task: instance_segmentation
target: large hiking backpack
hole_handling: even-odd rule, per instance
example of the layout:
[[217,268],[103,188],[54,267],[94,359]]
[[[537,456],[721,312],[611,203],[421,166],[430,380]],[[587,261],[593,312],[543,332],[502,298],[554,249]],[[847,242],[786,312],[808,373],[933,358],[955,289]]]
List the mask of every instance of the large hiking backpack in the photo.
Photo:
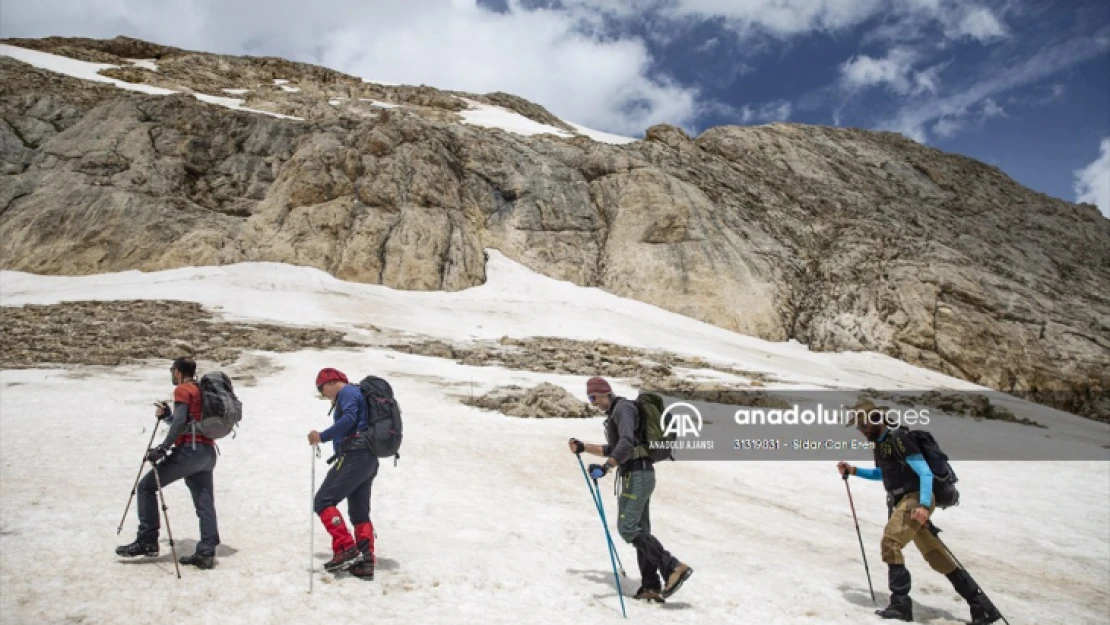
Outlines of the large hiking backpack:
[[242,416],[242,404],[235,394],[232,383],[228,376],[221,372],[211,372],[203,376],[200,381],[199,386],[201,392],[202,414],[200,421],[196,425],[196,431],[210,439],[216,440],[224,437],[233,432],[241,420]]
[[950,464],[947,454],[942,450],[932,434],[924,430],[913,430],[903,427],[902,432],[916,443],[920,449],[933,475],[933,495],[936,506],[942,509],[957,505],[959,501],[959,493],[955,485],[958,481],[958,477]]
[[399,456],[399,451],[403,438],[403,429],[400,408],[394,397],[392,388],[383,378],[368,376],[359,383],[359,387],[368,405],[369,427],[367,434],[371,453],[380,458],[393,457],[395,466]]
[[[654,463],[673,458],[672,448],[662,443],[673,443],[677,438],[677,433],[673,432],[669,435],[665,435],[666,427],[661,418],[665,408],[661,395],[653,393],[640,393],[634,402],[637,408],[638,415],[637,432],[637,446],[634,451],[633,459],[649,457]],[[654,442],[657,448],[651,447]]]

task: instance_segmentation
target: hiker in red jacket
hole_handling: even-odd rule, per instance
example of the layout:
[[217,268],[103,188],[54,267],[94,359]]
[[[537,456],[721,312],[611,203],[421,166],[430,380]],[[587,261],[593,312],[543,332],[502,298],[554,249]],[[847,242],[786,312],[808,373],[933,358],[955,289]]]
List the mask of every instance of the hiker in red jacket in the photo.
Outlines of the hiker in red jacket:
[[[155,465],[163,488],[183,478],[190,491],[199,521],[201,540],[197,543],[195,554],[179,558],[181,564],[196,566],[200,569],[211,569],[214,565],[215,548],[220,544],[214,500],[213,470],[218,459],[214,441],[196,432],[196,425],[202,417],[201,391],[195,380],[196,364],[191,358],[183,357],[175,360],[170,369],[174,386],[174,404],[172,410],[163,403],[156,411],[156,416],[170,422],[170,427],[164,442],[148,451],[145,459]],[[137,508],[139,523],[136,541],[116,549],[116,554],[123,557],[158,556],[160,521],[158,505],[158,487],[152,468],[137,485]]]

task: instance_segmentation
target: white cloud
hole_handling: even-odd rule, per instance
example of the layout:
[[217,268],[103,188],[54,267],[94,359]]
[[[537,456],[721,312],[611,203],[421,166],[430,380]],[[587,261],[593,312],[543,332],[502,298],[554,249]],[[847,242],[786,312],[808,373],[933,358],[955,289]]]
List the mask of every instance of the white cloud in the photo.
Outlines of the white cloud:
[[1076,201],[1093,204],[1097,206],[1103,215],[1110,219],[1110,137],[1103,139],[1100,144],[1100,154],[1098,158],[1083,168],[1074,172],[1075,179],[1074,187],[1077,197]]
[[[1101,54],[1110,47],[1110,38],[1104,32],[1092,37],[1077,37],[1061,43],[1039,49],[1034,55],[1021,62],[1007,66],[1004,71],[996,71],[960,90],[941,96],[915,98],[904,106],[891,118],[879,126],[900,132],[920,142],[928,140],[927,127],[939,136],[960,130],[953,122],[979,109],[981,115],[1005,113],[993,99],[1014,89],[1038,82],[1063,70]],[[947,123],[937,124],[947,118]]]
[[948,63],[934,65],[914,75],[914,94],[927,93],[934,94],[938,92],[940,81],[939,75],[942,70],[946,68]]
[[983,101],[982,106],[981,113],[984,119],[988,119],[994,117],[1009,117],[1003,107],[999,105],[992,98],[988,98]]
[[709,52],[713,50],[719,46],[720,41],[717,37],[713,37],[708,39],[704,42],[695,48],[695,51],[702,53]]
[[876,58],[866,55],[855,56],[840,66],[841,86],[850,91],[856,91],[875,86],[884,86],[900,95],[914,95],[922,93],[936,93],[938,86],[940,73],[944,65],[935,65],[923,71],[915,71],[914,66],[920,58],[918,53],[908,48],[894,47],[882,58]]
[[[904,0],[885,7],[883,18],[863,39],[864,43],[871,43],[876,41],[895,42],[901,45],[926,40],[943,48],[950,40],[972,39],[984,44],[996,42],[1009,36],[1009,31],[1000,13],[982,4],[969,2],[965,0]],[[941,41],[935,41],[937,34],[942,36]]]
[[323,11],[318,5],[297,0],[246,0],[230,3],[196,0],[152,3],[145,0],[98,0],[92,1],[40,0],[36,2],[0,2],[0,23],[4,23],[4,36],[76,35],[104,38],[122,34],[187,48],[234,54],[274,55],[311,62],[372,79],[478,92],[505,91],[536,101],[563,117],[585,125],[623,134],[639,134],[651,124],[662,122],[691,126],[701,103],[699,91],[652,74],[652,60],[643,40],[630,36],[614,37],[599,31],[596,11],[524,9],[514,0],[503,14],[483,9],[472,0],[411,0],[401,3],[379,0],[336,0]]
[[563,0],[565,6],[584,7],[610,15],[619,19],[629,19],[653,13],[676,20],[697,20],[721,19],[727,28],[742,35],[764,33],[783,38],[818,31],[835,31],[855,26],[875,16],[884,8],[885,0],[567,0]]
[[965,124],[959,116],[948,116],[940,119],[932,126],[931,131],[936,135],[942,138],[948,138],[953,136],[963,129]]
[[967,10],[961,18],[955,23],[954,30],[960,35],[967,36],[983,42],[1006,37],[1008,32],[998,19],[990,10],[983,7],[974,7]]
[[754,107],[750,105],[744,105],[739,112],[742,124],[757,123],[763,123],[775,121],[784,121],[788,119],[792,111],[793,107],[789,101],[783,100],[777,100]]

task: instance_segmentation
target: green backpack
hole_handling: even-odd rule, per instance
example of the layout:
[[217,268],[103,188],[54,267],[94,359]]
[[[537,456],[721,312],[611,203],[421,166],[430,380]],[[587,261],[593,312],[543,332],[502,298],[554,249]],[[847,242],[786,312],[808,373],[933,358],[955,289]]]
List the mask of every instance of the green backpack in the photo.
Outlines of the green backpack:
[[677,438],[677,433],[672,431],[671,435],[664,435],[665,426],[661,421],[661,416],[665,408],[661,395],[653,393],[640,393],[635,400],[639,419],[637,426],[637,438],[638,444],[633,453],[632,459],[649,458],[654,462],[658,462],[669,459],[674,460],[672,450],[668,447],[652,448],[651,443],[656,442],[674,442]]

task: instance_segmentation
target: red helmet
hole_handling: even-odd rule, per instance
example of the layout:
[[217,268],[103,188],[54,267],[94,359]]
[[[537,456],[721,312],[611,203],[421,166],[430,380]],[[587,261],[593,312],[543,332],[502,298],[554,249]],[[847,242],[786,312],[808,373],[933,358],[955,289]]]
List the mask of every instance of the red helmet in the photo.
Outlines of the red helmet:
[[316,378],[315,384],[318,390],[326,383],[334,381],[340,381],[344,383],[349,383],[347,376],[339,370],[332,368],[325,368],[320,370]]

